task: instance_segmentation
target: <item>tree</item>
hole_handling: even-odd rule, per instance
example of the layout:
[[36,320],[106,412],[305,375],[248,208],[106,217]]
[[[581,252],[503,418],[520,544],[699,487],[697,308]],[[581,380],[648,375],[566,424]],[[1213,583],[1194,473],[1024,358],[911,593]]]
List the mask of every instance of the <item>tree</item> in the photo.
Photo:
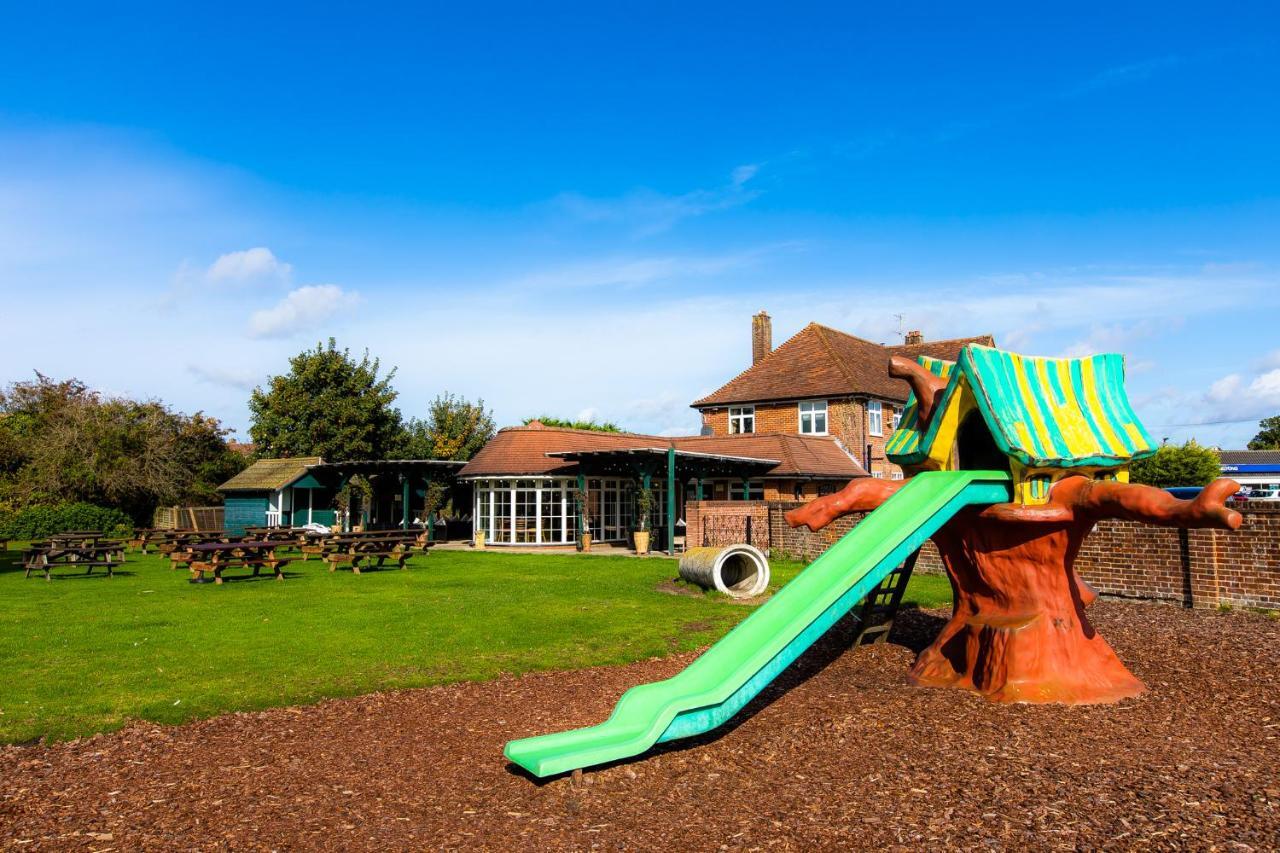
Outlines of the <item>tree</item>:
[[1260,420],[1259,431],[1246,447],[1251,450],[1257,450],[1280,449],[1280,414]]
[[15,383],[0,394],[0,499],[14,508],[50,503],[83,502],[121,509],[139,521],[145,521],[158,503],[207,503],[218,500],[215,487],[242,469],[246,461],[227,446],[226,431],[217,420],[198,413],[190,416],[172,411],[160,401],[136,401],[123,398],[105,398],[77,380],[55,381],[39,374],[35,382]]
[[563,428],[618,433],[626,432],[622,428],[611,422],[600,422],[593,420],[568,420],[545,415],[545,416],[524,418],[523,423],[527,425],[536,421],[547,427]]
[[390,385],[396,369],[379,378],[380,360],[370,358],[367,350],[358,362],[346,349],[338,350],[332,337],[327,342],[290,359],[289,373],[272,377],[266,389],[255,388],[248,402],[252,419],[250,434],[259,457],[287,457],[318,456],[333,462],[386,458],[402,441],[401,413],[392,405],[398,395]]
[[405,458],[468,461],[491,439],[497,429],[491,412],[486,409],[482,398],[474,404],[446,392],[438,396],[430,403],[426,419],[411,418],[406,424],[399,454]]
[[1201,446],[1192,439],[1182,446],[1167,444],[1161,446],[1153,456],[1132,463],[1130,467],[1131,482],[1164,488],[1175,486],[1205,486],[1221,475],[1220,458],[1216,451]]

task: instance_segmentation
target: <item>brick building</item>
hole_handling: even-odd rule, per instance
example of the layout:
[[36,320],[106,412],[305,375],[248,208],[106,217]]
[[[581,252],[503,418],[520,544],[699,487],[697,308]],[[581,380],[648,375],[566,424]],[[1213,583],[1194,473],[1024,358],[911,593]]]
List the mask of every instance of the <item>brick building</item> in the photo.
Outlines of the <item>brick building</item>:
[[895,429],[911,388],[906,383],[887,375],[890,357],[900,355],[913,359],[922,355],[954,362],[963,346],[972,343],[995,346],[991,335],[927,342],[919,331],[908,332],[904,344],[889,346],[868,341],[813,322],[775,349],[772,345],[771,317],[763,311],[752,318],[752,365],[719,389],[691,405],[701,413],[704,435],[723,436],[745,433],[829,436],[836,438],[874,477],[902,478],[901,469],[887,460],[884,445]]

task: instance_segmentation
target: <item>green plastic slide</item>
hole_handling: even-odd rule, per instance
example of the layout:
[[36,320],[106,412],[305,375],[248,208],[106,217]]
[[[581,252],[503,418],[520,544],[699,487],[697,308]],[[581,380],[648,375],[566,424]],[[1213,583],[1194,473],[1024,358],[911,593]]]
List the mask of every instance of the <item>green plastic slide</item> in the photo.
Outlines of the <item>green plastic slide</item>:
[[505,747],[505,756],[539,778],[634,756],[658,743],[701,734],[728,721],[958,511],[967,506],[997,503],[1010,500],[1010,474],[998,470],[920,473],[748,617],[679,674],[664,681],[641,685],[626,691],[608,720],[591,727],[511,741]]

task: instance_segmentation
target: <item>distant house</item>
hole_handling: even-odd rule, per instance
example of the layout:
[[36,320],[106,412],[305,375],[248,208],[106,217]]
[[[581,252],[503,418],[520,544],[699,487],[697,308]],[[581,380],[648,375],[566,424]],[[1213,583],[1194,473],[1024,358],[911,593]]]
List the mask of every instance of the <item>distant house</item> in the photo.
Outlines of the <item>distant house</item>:
[[1235,480],[1252,491],[1280,496],[1280,450],[1225,450],[1220,452],[1221,475]]
[[645,485],[655,494],[651,518],[657,547],[666,547],[666,531],[684,515],[686,502],[694,500],[777,500],[810,499],[867,474],[835,437],[774,434],[669,437],[548,427],[534,420],[527,425],[502,429],[457,475],[474,488],[474,529],[484,531],[491,545],[568,545],[576,541],[579,520],[575,495],[580,489],[588,496],[588,529],[599,542],[626,542],[635,528],[635,495]]
[[242,535],[246,526],[300,526],[312,522],[332,526],[336,520],[336,511],[332,508],[333,488],[323,484],[310,472],[310,468],[323,462],[319,456],[279,459],[260,459],[219,487],[218,491],[224,495],[224,526],[230,534]]
[[772,322],[764,311],[752,317],[752,365],[719,389],[690,405],[701,413],[704,431],[716,436],[771,433],[838,438],[873,477],[901,478],[902,470],[887,459],[884,445],[897,426],[911,389],[905,382],[887,375],[890,357],[900,355],[913,359],[923,356],[954,362],[965,344],[995,345],[991,335],[926,342],[919,331],[908,332],[904,344],[885,346],[812,322],[776,349],[772,348]]

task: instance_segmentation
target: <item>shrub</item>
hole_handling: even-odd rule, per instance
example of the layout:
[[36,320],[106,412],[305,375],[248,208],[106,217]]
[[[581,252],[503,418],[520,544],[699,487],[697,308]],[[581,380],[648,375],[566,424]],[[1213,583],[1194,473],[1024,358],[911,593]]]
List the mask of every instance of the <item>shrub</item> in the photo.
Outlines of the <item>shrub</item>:
[[1182,446],[1169,444],[1162,445],[1153,456],[1133,462],[1130,467],[1130,481],[1162,488],[1174,486],[1205,486],[1221,475],[1220,458],[1216,451],[1200,446],[1194,440],[1190,440]]
[[98,530],[106,532],[127,532],[132,530],[132,522],[128,515],[117,509],[107,508],[85,503],[63,503],[54,505],[34,505],[0,517],[0,534],[9,538],[23,540],[38,539],[62,532],[77,530]]

